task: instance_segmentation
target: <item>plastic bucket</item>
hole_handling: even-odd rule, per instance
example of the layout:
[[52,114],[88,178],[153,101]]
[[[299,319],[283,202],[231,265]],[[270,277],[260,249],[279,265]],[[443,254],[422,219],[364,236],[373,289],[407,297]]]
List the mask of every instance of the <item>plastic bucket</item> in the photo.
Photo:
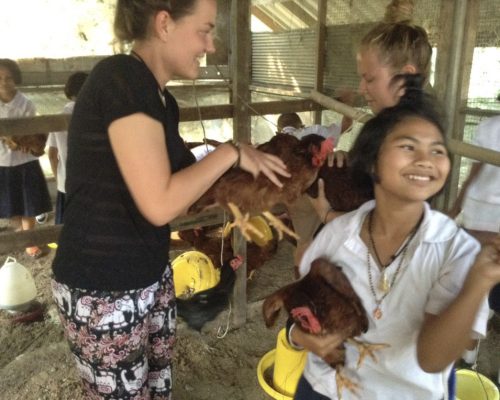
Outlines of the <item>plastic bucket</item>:
[[495,384],[489,379],[483,375],[475,371],[464,369],[456,371],[456,400],[499,400],[499,391]]
[[[278,335],[276,348],[267,353],[260,361],[257,368],[257,372],[259,383],[266,393],[276,400],[292,400],[305,365],[307,352],[303,350],[299,351],[291,348],[286,340],[286,330],[282,329]],[[265,378],[266,371],[270,370],[273,366],[272,385]]]
[[220,279],[220,270],[215,268],[212,262],[208,256],[198,251],[188,251],[178,256],[172,263],[176,296],[184,298],[185,297],[189,298],[192,294],[209,289],[217,285]]

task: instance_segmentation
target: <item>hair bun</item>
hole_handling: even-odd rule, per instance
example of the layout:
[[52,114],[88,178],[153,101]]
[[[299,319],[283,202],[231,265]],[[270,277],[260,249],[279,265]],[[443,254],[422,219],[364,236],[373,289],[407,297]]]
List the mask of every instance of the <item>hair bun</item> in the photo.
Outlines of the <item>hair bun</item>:
[[390,4],[386,7],[386,11],[384,17],[384,22],[389,23],[411,23],[413,18],[414,6],[414,0],[392,0]]

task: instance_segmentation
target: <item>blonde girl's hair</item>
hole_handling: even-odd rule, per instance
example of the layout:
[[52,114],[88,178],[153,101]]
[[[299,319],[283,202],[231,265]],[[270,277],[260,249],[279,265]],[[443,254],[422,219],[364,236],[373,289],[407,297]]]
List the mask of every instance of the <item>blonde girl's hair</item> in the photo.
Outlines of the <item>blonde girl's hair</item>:
[[414,0],[393,0],[386,8],[386,13],[383,22],[379,23],[366,34],[361,41],[361,50],[366,50],[370,49],[378,52],[380,61],[385,64],[393,68],[395,72],[400,72],[401,68],[408,64],[414,65],[418,73],[423,75],[426,80],[429,78],[430,72],[432,49],[427,33],[422,27],[413,24],[411,21],[414,5]]
[[121,43],[131,43],[136,40],[146,39],[149,32],[149,24],[152,16],[159,11],[167,11],[174,20],[176,20],[192,13],[195,6],[198,0],[118,0],[117,2],[114,23],[114,32],[117,40]]

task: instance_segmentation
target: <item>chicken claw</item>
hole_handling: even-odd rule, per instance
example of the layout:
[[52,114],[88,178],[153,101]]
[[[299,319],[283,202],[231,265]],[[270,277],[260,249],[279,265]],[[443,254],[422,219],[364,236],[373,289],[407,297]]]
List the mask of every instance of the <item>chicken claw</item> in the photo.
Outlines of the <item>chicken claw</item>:
[[357,368],[359,368],[367,355],[371,357],[373,361],[378,362],[377,358],[374,352],[391,346],[388,344],[373,344],[365,343],[358,341],[354,339],[347,339],[347,342],[353,345],[357,348],[359,353],[359,357],[357,365]]
[[234,217],[234,221],[228,225],[228,233],[232,228],[237,226],[240,230],[244,238],[248,241],[252,241],[251,237],[249,233],[250,232],[254,233],[257,237],[262,238],[264,237],[264,234],[257,229],[250,221],[249,223],[250,214],[246,213],[244,216],[239,209],[234,203],[229,202],[228,205]]
[[342,392],[345,388],[351,392],[355,395],[357,395],[357,390],[359,390],[359,385],[355,382],[350,379],[344,374],[342,365],[337,365],[336,368],[336,377],[335,375],[337,390],[337,396],[339,400],[342,400]]
[[294,238],[297,240],[301,239],[300,238],[295,232],[290,229],[280,220],[276,217],[270,212],[269,211],[265,211],[262,213],[274,228],[277,230],[278,234],[279,240],[283,239],[283,233],[285,233]]

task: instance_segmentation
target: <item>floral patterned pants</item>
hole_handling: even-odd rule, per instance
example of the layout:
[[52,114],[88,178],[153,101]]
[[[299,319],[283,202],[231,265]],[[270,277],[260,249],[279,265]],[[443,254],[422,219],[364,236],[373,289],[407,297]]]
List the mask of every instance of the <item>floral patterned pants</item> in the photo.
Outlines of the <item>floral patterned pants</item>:
[[176,326],[176,310],[172,271],[169,265],[160,282],[143,289],[120,291],[108,291],[75,289],[52,280],[52,290],[70,349],[75,358],[77,369],[82,379],[85,392],[88,399],[153,400],[171,400],[172,382],[172,357]]

